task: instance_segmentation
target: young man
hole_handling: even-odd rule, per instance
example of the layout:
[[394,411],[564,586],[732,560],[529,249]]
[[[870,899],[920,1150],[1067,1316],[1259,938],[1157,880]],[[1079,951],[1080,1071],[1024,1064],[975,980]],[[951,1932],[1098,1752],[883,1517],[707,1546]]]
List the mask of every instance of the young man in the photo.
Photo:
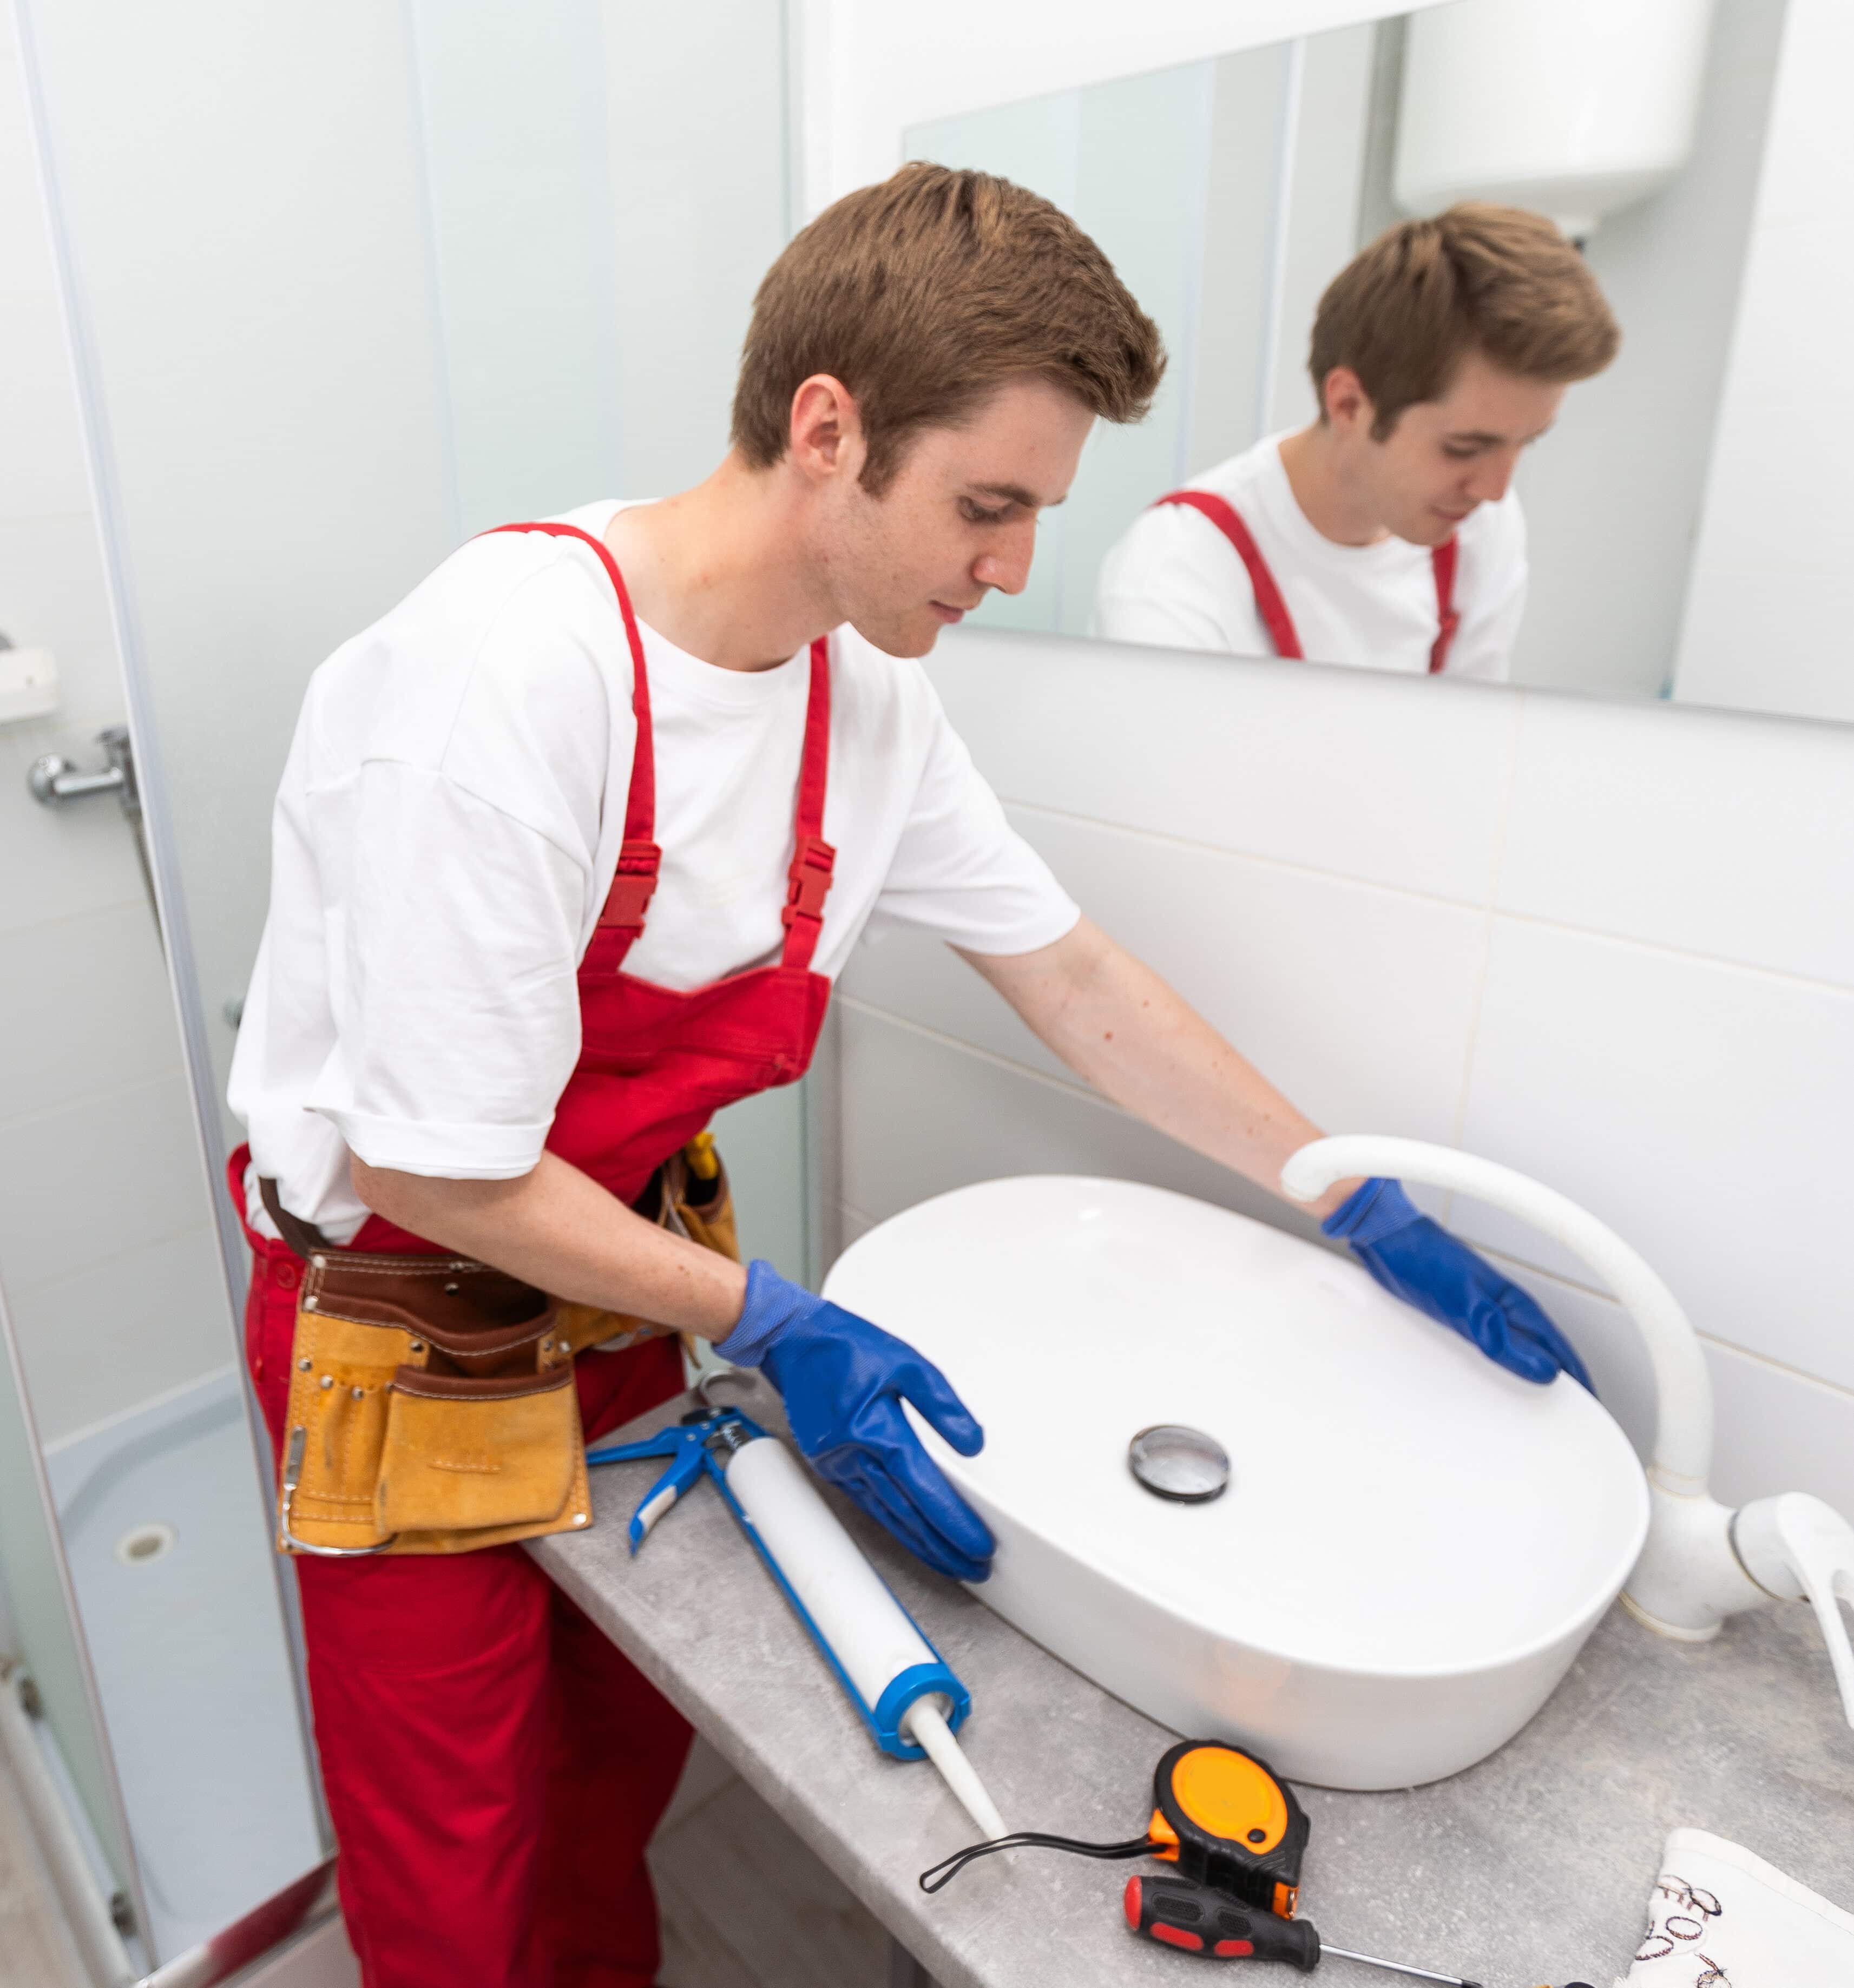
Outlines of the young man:
[[[1176,1136],[1266,1184],[1316,1130],[1156,977],[1083,918],[975,773],[915,660],[990,590],[1024,586],[1038,512],[1064,499],[1092,421],[1138,418],[1160,377],[1158,336],[1092,243],[1049,205],[1000,180],[918,164],[839,202],[794,240],[761,286],[741,367],[731,454],[699,487],[657,503],[605,503],[474,540],[323,666],[311,685],[276,806],[272,908],[242,1030],[231,1094],[252,1139],[238,1182],[258,1259],[247,1322],[255,1385],[279,1445],[318,1383],[292,1339],[303,1277],[432,1275],[454,1293],[484,1263],[572,1304],[706,1336],[775,1381],[804,1454],[925,1560],[952,1577],[983,1579],[992,1543],[909,1429],[904,1395],[967,1454],[983,1439],[949,1383],[908,1347],[755,1264],[748,1270],[636,1212],[719,1104],[804,1071],[834,976],[872,915],[912,923],[954,944],[1071,1066]],[[370,1988],[644,1988],[658,1955],[643,1848],[678,1773],[688,1729],[515,1546],[297,1559],[310,1688],[350,1926]],[[1534,1381],[1582,1370],[1548,1320],[1488,1266],[1375,1182],[1335,1191],[1322,1210],[1391,1286]],[[581,1356],[573,1374],[585,1431],[597,1435],[681,1386],[676,1341],[663,1336]],[[331,1371],[320,1380],[332,1409],[367,1390]]]
[[1524,524],[1511,481],[1520,451],[1550,428],[1568,385],[1607,367],[1619,345],[1617,326],[1579,253],[1546,218],[1517,209],[1467,203],[1393,228],[1362,251],[1325,292],[1315,319],[1308,364],[1321,411],[1316,422],[1297,433],[1267,438],[1145,510],[1104,559],[1098,579],[1095,633],[1116,640],[1250,655],[1276,654],[1396,671],[1504,680],[1528,585]]

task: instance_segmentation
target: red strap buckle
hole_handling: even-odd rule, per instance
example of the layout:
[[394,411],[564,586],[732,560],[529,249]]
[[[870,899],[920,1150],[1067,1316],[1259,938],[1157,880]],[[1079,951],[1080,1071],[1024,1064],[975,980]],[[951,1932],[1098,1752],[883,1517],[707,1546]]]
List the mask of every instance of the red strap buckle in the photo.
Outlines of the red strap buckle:
[[814,836],[800,837],[790,874],[788,900],[781,913],[783,923],[789,928],[799,917],[820,921],[825,901],[832,882],[835,848]]
[[641,931],[646,911],[658,884],[661,850],[653,841],[627,841],[623,844],[616,872],[598,921],[601,929],[612,928]]

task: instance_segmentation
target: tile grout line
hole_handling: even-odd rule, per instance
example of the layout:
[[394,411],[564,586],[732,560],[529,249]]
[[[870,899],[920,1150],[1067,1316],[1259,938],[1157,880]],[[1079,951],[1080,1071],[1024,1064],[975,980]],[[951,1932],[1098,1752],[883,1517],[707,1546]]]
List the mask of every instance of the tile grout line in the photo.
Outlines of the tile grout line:
[[[0,1137],[42,1124],[79,1109],[87,1109],[113,1098],[122,1097],[170,1083],[175,1076],[185,1079],[185,1066],[177,1057],[175,1062],[154,1072],[96,1092],[72,1094],[51,1107],[0,1119]],[[193,1124],[190,1097],[183,1100],[189,1131]]]
[[[1075,1097],[1138,1123],[1143,1123],[1098,1093],[1067,1083],[963,1040],[898,1015],[858,997],[839,996],[844,1006],[1008,1072],[1036,1081],[1063,1094]],[[1854,1389],[1695,1327],[1694,1331],[1702,1343],[1758,1362],[1782,1374],[1854,1399]],[[1612,1293],[1531,1262],[1507,1250],[1477,1245],[1489,1257],[1509,1263],[1576,1292],[1621,1307]],[[876,1219],[844,1197],[838,1197],[844,1210],[874,1224]]]
[[1144,1123],[1093,1087],[1058,1078],[966,1040],[898,1014],[856,996],[841,995],[836,998],[837,1006],[881,1020],[939,1044],[968,1053],[986,1063],[1035,1081],[1068,1096],[1078,1097],[1137,1123]]
[[[1854,1387],[1812,1372],[1696,1326],[1692,1329],[1701,1344],[1743,1357],[1789,1378],[1824,1389],[1854,1404]],[[1514,1266],[1582,1296],[1593,1298],[1626,1314],[1626,1308],[1611,1291],[1535,1263],[1509,1250],[1477,1243],[1473,1246],[1490,1259]]]
[[[1517,776],[1521,730],[1526,695],[1522,689],[1516,698],[1507,738],[1507,762],[1495,830],[1474,986],[1463,1046],[1460,1087],[1451,1124],[1451,1144],[1463,1148],[1475,1070],[1479,1032],[1484,1012],[1491,971],[1491,955],[1496,934],[1497,904]],[[1446,1194],[1443,1204],[1444,1223],[1453,1222],[1456,1195],[1452,1189]]]
[[[17,926],[0,927],[0,939],[18,942],[44,934],[62,932],[86,921],[106,918],[132,908],[147,916],[150,915],[147,896],[139,884],[134,894],[108,899],[80,911],[63,911],[46,918],[29,920]],[[149,936],[158,944],[157,936],[151,923]]]
[[1000,794],[1006,807],[1049,819],[1120,834],[1149,843],[1414,902],[1485,915],[1497,924],[1500,921],[1624,948],[1664,958],[1683,961],[1817,991],[1854,996],[1854,983],[1754,962],[1528,912],[1426,891],[1249,850],[1237,850],[1103,817],[1090,816]]
[[79,1269],[60,1270],[49,1276],[8,1283],[7,1289],[15,1308],[29,1297],[56,1293],[58,1287],[146,1252],[161,1249],[195,1235],[208,1237],[216,1247],[217,1230],[208,1212],[206,1221],[191,1221],[181,1228],[161,1232],[130,1244],[111,1253],[90,1256]]

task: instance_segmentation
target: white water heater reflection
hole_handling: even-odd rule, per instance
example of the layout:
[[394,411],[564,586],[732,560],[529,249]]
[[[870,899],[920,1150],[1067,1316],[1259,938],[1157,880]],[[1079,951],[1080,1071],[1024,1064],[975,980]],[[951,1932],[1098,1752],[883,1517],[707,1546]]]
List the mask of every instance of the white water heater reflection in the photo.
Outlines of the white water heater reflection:
[[1429,215],[1459,199],[1484,199],[1550,214],[1573,239],[1585,238],[1605,215],[1659,190],[1681,169],[1690,152],[1714,0],[1460,0],[1415,14],[1408,22],[1394,172],[1395,200],[1407,214]]

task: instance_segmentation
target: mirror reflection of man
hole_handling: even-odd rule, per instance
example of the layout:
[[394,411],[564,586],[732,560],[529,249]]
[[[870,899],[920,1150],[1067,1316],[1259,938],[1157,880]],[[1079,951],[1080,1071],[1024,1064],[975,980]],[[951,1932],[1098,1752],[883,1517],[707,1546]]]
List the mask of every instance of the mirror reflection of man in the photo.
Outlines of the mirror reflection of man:
[[1524,608],[1528,576],[1524,524],[1512,478],[1521,451],[1550,428],[1568,385],[1606,367],[1620,343],[1617,326],[1583,258],[1548,219],[1515,208],[1463,203],[1434,218],[1396,225],[1361,252],[1325,292],[1314,320],[1308,363],[1321,412],[1307,428],[1266,438],[1145,510],[1105,556],[1099,577],[1094,633],[1115,640],[1249,655],[1277,654],[1402,672],[1504,680]]

